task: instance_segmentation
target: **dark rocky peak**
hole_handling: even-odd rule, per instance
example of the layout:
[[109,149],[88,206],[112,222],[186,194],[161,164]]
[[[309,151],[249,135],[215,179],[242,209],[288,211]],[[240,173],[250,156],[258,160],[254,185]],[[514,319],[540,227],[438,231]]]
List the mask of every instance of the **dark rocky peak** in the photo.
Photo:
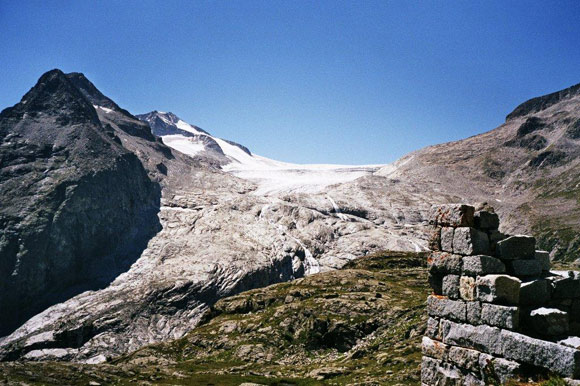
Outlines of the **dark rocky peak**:
[[64,73],[58,69],[54,69],[42,75],[34,87],[24,95],[20,102],[14,106],[3,110],[0,114],[0,118],[12,121],[19,121],[28,118],[38,118],[42,116],[42,119],[53,117],[58,125],[70,125],[89,122],[99,125],[98,115],[88,99],[72,84]]
[[519,105],[506,117],[506,121],[544,110],[557,103],[574,97],[580,95],[580,84],[577,84],[566,89],[531,99]]

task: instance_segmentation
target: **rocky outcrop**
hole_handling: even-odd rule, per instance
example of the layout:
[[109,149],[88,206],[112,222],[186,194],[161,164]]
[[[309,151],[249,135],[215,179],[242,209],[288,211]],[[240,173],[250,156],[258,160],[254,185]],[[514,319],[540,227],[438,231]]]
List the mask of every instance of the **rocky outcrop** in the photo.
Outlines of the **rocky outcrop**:
[[13,107],[4,110],[0,115],[0,307],[0,336],[8,333],[28,318],[52,304],[62,301],[76,293],[106,285],[133,263],[144,249],[148,241],[159,229],[157,214],[159,209],[160,187],[151,181],[138,158],[124,147],[114,131],[102,125],[92,104],[66,75],[56,69],[43,75],[35,86]]
[[[503,384],[510,380],[537,378],[553,373],[575,379],[580,378],[580,338],[576,337],[580,332],[580,278],[576,273],[551,272],[546,251],[535,251],[535,241],[533,237],[519,235],[511,236],[499,233],[497,215],[489,208],[474,213],[474,208],[464,205],[447,205],[434,208],[431,222],[435,227],[433,246],[438,250],[429,257],[430,283],[434,292],[427,299],[428,326],[422,345],[423,357],[421,381],[423,385],[456,384]],[[474,245],[481,243],[482,238],[491,246],[486,253],[465,248],[465,242]],[[445,242],[447,233],[461,234],[461,244]]]

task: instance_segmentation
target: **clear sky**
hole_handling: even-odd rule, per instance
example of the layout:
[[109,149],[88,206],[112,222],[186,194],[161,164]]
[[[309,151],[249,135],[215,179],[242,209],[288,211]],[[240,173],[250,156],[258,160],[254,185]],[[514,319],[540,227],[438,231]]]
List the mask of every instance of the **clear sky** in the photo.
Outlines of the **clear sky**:
[[54,68],[85,73],[101,91],[134,114],[157,110],[170,111],[220,137],[240,142],[258,154],[290,162],[363,164],[391,162],[410,151],[432,144],[465,138],[497,127],[514,107],[527,99],[580,83],[580,1],[348,1],[210,1],[18,1],[0,0],[0,108],[15,105],[42,73]]

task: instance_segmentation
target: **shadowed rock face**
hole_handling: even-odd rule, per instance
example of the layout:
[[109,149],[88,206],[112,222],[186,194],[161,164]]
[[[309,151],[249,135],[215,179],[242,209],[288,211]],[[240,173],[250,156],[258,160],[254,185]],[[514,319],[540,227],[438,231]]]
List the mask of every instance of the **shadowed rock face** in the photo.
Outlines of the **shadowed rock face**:
[[103,127],[94,108],[80,90],[60,70],[53,70],[43,75],[35,86],[13,107],[4,110],[0,115],[0,310],[0,336],[7,334],[29,317],[49,306],[84,290],[102,287],[127,268],[139,255],[146,245],[147,241],[159,229],[159,222],[156,215],[159,209],[160,191],[158,184],[151,181],[138,158],[122,146],[119,139],[112,130]]

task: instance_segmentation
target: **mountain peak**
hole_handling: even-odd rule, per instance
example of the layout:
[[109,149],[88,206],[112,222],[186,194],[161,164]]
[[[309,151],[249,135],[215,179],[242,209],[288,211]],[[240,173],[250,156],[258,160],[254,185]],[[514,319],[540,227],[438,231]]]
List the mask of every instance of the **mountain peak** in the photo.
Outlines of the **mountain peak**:
[[93,107],[89,101],[79,90],[75,85],[71,83],[66,75],[60,69],[54,69],[45,73],[40,77],[35,86],[30,89],[23,97],[19,103],[12,107],[5,109],[0,115],[5,118],[10,118],[23,119],[25,114],[29,117],[33,118],[41,113],[45,116],[58,116],[57,121],[66,124],[71,123],[71,124],[89,121],[98,124],[99,120],[97,115]]

